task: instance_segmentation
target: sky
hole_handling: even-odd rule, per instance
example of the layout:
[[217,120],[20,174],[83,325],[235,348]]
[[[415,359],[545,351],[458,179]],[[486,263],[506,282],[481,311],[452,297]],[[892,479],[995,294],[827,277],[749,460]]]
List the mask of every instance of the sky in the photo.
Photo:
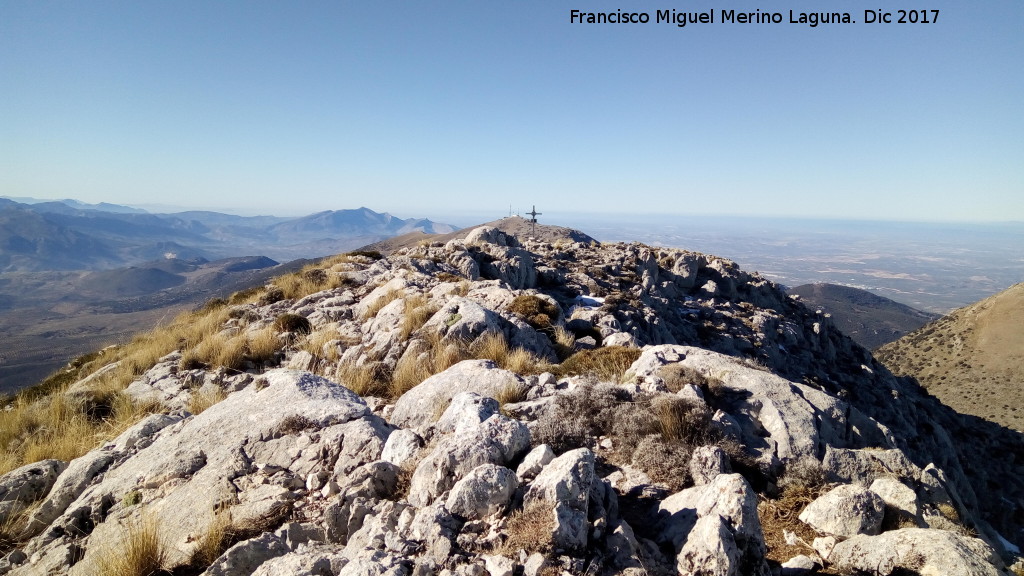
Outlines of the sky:
[[[882,1],[557,0],[212,2],[0,1],[0,195],[212,209],[243,214],[299,215],[321,210],[366,207],[404,217],[518,211],[656,214],[710,214],[892,220],[1024,221],[1024,1],[898,3]],[[939,9],[933,24],[866,24],[864,10]],[[649,24],[573,24],[572,10],[647,12]],[[849,11],[856,24],[790,25],[788,12]],[[781,13],[782,24],[728,24],[720,22],[722,9],[756,10]],[[655,24],[656,10],[715,12],[715,24]]]

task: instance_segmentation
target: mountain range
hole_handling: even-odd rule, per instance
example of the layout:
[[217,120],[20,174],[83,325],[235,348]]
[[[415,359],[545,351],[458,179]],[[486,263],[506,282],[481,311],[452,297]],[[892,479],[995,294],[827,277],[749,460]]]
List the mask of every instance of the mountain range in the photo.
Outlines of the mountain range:
[[278,260],[317,257],[349,250],[384,238],[418,230],[431,233],[451,232],[455,227],[425,219],[402,219],[365,208],[321,212],[297,218],[265,216],[246,217],[214,212],[195,211],[170,214],[150,214],[137,209],[109,204],[86,204],[70,200],[27,204],[0,198],[0,271],[89,270],[131,265],[163,257],[216,259],[244,255],[262,255]]

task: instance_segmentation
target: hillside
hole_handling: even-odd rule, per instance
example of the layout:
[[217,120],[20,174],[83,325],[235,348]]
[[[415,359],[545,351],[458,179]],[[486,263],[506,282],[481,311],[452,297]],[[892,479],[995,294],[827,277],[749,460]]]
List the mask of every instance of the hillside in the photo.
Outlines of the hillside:
[[959,309],[878,350],[877,357],[895,373],[914,377],[931,393],[956,410],[990,420],[1019,431],[1024,431],[1024,284],[1018,284],[1002,292],[968,307]]
[[819,308],[831,315],[835,325],[859,344],[870,350],[891,342],[939,317],[939,315],[922,311],[880,296],[866,290],[851,287],[825,283],[815,283],[788,288],[787,293],[798,296],[808,307]]
[[[960,416],[910,381],[895,377],[822,315],[786,295],[778,286],[717,256],[634,244],[527,240],[482,226],[452,240],[419,242],[384,256],[369,251],[339,255],[179,318],[125,346],[80,360],[46,390],[29,391],[0,414],[4,494],[1,574],[114,574],[134,557],[133,575],[162,568],[175,575],[510,575],[585,574],[770,576],[820,570],[826,574],[1006,576],[1024,536],[1023,437],[983,420]],[[108,441],[97,447],[81,441],[98,436]]]

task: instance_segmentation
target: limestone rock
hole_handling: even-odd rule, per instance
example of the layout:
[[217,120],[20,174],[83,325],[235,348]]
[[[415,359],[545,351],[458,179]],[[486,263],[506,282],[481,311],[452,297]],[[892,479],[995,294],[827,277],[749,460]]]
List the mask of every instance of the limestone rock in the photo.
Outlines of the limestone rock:
[[707,484],[714,480],[718,475],[730,472],[729,457],[722,449],[716,446],[702,446],[693,451],[690,462],[690,470],[693,480],[696,485],[702,485]]
[[855,485],[841,485],[831,490],[808,505],[800,515],[799,519],[821,533],[843,539],[852,537],[859,534],[874,535],[880,532],[885,510],[885,502],[875,493],[861,486]]
[[677,559],[677,570],[681,576],[740,576],[740,553],[732,533],[723,518],[717,515],[709,515],[698,519]]
[[446,506],[451,513],[470,519],[484,518],[507,508],[519,484],[518,479],[513,471],[505,467],[492,464],[484,464],[472,470],[452,487],[447,500]]
[[67,463],[59,460],[47,459],[20,467],[0,477],[0,526],[14,515],[27,508],[30,504],[43,498],[50,490],[59,476],[67,467]]
[[524,501],[528,504],[533,501],[542,501],[552,506],[555,523],[552,541],[556,549],[571,550],[579,550],[586,547],[589,529],[588,514],[588,503],[591,486],[595,479],[595,456],[589,449],[581,448],[567,452],[551,461],[534,480],[527,492]]
[[504,389],[513,386],[526,386],[526,382],[516,374],[499,368],[490,360],[465,360],[442,372],[428,378],[398,399],[390,419],[394,425],[404,428],[415,428],[429,424],[436,407],[445,407],[455,394],[462,392],[473,392],[482,396],[494,398]]
[[874,574],[890,574],[899,569],[928,576],[950,575],[967,576],[1004,576],[1003,563],[991,548],[979,539],[962,536],[949,531],[907,528],[886,532],[877,536],[858,535],[835,545],[826,559],[834,569],[842,571],[861,571]]

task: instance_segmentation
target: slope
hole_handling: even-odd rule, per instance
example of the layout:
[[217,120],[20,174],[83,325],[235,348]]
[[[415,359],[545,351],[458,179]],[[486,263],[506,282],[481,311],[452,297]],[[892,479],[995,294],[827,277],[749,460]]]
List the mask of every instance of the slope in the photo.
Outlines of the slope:
[[799,296],[804,303],[811,307],[820,308],[831,315],[836,326],[859,344],[870,350],[893,341],[940,317],[936,314],[925,312],[861,289],[828,283],[817,283],[798,286],[787,290],[789,294]]
[[1024,429],[1024,282],[982,301],[954,312],[878,350],[876,356],[896,374],[912,376],[943,402],[961,412],[978,416],[1020,431]]

